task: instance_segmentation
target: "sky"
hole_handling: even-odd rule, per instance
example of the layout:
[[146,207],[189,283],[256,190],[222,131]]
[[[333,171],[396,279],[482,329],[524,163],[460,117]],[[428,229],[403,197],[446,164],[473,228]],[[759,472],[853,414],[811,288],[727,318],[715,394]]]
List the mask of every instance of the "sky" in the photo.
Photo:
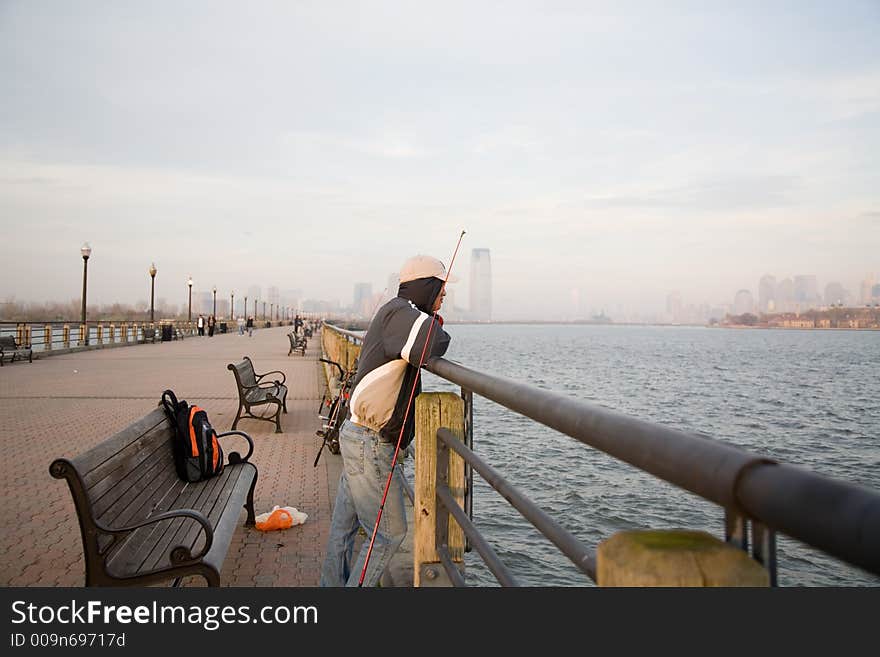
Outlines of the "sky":
[[495,319],[564,317],[573,296],[595,309],[622,305],[660,309],[673,289],[688,303],[730,304],[741,287],[756,293],[759,276],[817,275],[820,289],[837,280],[855,294],[864,276],[880,272],[880,2],[861,2],[225,2],[0,0],[0,296],[2,300],[67,301],[81,298],[83,242],[90,242],[89,303],[135,303],[149,298],[149,264],[157,263],[156,296],[186,304],[188,275],[196,293],[217,286],[219,297],[255,285],[301,290],[305,296],[351,303],[355,282],[370,282],[378,292],[408,256],[424,252],[449,263],[461,230],[467,231],[454,266],[456,302],[467,308],[470,249],[491,249]]

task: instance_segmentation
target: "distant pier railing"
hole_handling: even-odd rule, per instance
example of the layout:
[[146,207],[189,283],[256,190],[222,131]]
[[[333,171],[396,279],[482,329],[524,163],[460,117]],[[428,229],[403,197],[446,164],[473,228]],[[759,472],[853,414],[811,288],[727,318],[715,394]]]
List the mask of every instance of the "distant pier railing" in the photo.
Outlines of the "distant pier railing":
[[[0,321],[0,336],[14,336],[18,344],[32,349],[35,357],[42,357],[59,353],[113,346],[120,346],[162,341],[163,327],[171,327],[172,340],[196,334],[196,321],[174,320],[169,319],[152,323],[140,321],[89,321],[85,323],[57,321],[35,322],[16,322]],[[255,328],[293,324],[289,320],[277,321],[261,320],[255,323]],[[228,331],[238,330],[235,320],[217,320],[216,332],[220,332],[224,323]]]
[[[766,583],[777,585],[776,532],[782,533],[880,576],[880,492],[780,463],[727,444],[632,417],[502,377],[485,374],[441,358],[430,361],[424,368],[461,388],[462,418],[459,427],[437,426],[427,444],[436,444],[436,470],[420,473],[417,455],[416,489],[436,490],[436,517],[430,520],[438,565],[446,572],[441,582],[447,585],[462,585],[461,566],[453,558],[445,516],[450,515],[501,585],[516,585],[516,580],[472,522],[472,472],[478,473],[589,578],[603,585],[603,547],[606,584],[622,581],[608,569],[612,568],[611,541],[603,541],[598,555],[550,517],[473,451],[473,397],[474,393],[723,507],[725,515],[724,547],[736,547],[735,554],[748,554],[766,575]],[[356,358],[362,334],[325,324],[322,343],[352,359]],[[451,474],[450,457],[454,452],[467,470],[463,496],[445,482]],[[656,543],[683,545],[694,537],[680,533]],[[426,565],[415,563],[416,580]],[[757,581],[749,574],[744,583]],[[434,481],[424,484],[419,481],[427,477]],[[416,415],[417,427],[425,426]],[[673,577],[665,585],[677,585]]]

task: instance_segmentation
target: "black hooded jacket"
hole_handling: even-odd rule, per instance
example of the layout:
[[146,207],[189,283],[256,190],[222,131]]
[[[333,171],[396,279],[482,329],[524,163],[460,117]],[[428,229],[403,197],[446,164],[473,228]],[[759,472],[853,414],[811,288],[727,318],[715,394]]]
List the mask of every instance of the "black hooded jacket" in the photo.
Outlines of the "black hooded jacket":
[[[414,398],[421,390],[418,365],[445,353],[451,339],[437,320],[430,315],[433,303],[443,286],[443,280],[432,277],[401,283],[397,296],[385,304],[377,311],[366,333],[358,362],[358,369],[349,404],[349,420],[378,432],[384,441],[396,443],[400,434],[410,397],[415,384]],[[414,436],[414,410],[410,407],[400,447],[406,447]],[[430,344],[425,348],[430,333]]]

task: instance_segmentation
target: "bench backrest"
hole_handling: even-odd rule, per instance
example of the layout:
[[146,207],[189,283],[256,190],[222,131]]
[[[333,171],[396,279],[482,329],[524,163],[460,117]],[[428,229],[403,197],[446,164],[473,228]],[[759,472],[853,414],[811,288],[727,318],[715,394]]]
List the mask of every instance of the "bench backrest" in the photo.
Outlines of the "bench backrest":
[[252,387],[257,386],[255,371],[252,363],[249,357],[244,356],[242,361],[238,363],[228,365],[228,369],[232,370],[240,387]]
[[18,349],[14,336],[0,336],[0,348],[5,349]]
[[97,534],[95,522],[112,527],[121,527],[133,524],[162,511],[163,499],[168,499],[169,490],[187,486],[176,474],[172,449],[173,430],[162,408],[157,408],[145,417],[117,433],[106,441],[75,457],[56,459],[49,468],[53,477],[67,479],[79,516],[88,568],[89,559],[104,551],[111,540],[106,534]]

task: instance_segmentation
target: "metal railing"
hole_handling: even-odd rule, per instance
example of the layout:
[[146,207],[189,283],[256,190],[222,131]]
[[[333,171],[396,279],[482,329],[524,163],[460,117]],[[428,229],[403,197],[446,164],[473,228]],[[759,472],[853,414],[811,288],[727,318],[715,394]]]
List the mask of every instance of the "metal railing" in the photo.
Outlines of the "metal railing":
[[[18,344],[32,349],[35,355],[47,356],[53,353],[66,353],[70,351],[90,349],[103,346],[139,344],[148,341],[161,341],[162,326],[170,325],[184,335],[195,334],[195,323],[168,320],[154,323],[131,321],[89,321],[84,324],[77,322],[0,322],[0,335],[14,336]],[[148,334],[152,330],[152,339]]]
[[[748,553],[769,571],[771,585],[776,585],[776,531],[800,540],[822,551],[875,574],[880,574],[880,492],[764,458],[730,445],[646,421],[502,377],[488,375],[438,357],[424,366],[431,373],[461,387],[466,413],[464,444],[445,428],[437,431],[438,442],[453,450],[583,572],[595,581],[595,559],[588,547],[564,529],[472,451],[472,394],[477,394],[718,505],[725,509],[725,540]],[[473,524],[471,510],[459,508],[448,489],[437,483],[437,499],[455,518],[473,546],[502,585],[517,583]],[[328,326],[350,340],[359,342],[362,335]],[[457,570],[450,562],[445,570],[455,583]],[[472,500],[472,482],[468,476],[465,499]]]

